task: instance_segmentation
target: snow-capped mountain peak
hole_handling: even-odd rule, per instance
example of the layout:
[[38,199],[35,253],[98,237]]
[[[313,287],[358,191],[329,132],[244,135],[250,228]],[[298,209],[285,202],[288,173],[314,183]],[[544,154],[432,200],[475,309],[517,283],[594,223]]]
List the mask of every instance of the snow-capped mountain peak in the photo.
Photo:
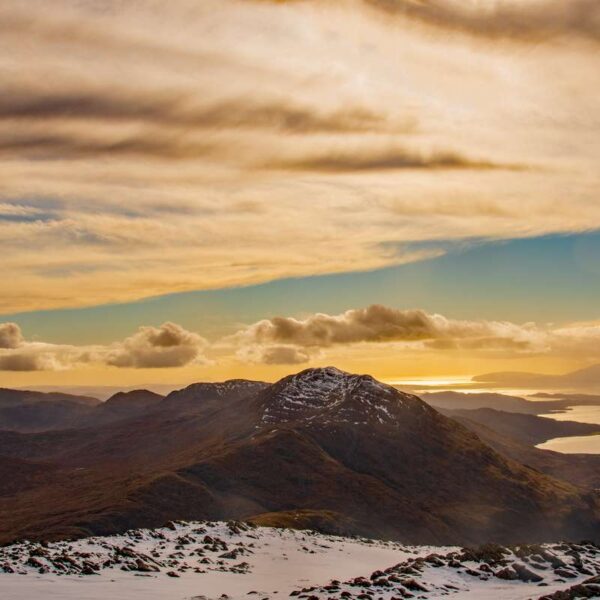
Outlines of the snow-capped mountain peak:
[[357,375],[348,373],[333,367],[309,369],[283,379],[271,390],[265,403],[263,422],[270,423],[303,420],[312,420],[320,416],[336,422],[349,422],[357,424],[370,422],[387,423],[395,423],[400,409],[423,404],[418,398],[400,392],[392,387],[376,380],[369,375]]

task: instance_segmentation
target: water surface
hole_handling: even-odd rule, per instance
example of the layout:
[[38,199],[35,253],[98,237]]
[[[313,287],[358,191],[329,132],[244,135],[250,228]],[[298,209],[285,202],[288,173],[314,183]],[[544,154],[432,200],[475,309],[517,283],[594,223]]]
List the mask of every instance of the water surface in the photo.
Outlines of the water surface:
[[558,438],[554,438],[536,446],[538,449],[549,450],[569,454],[600,454],[600,434],[598,435],[582,436],[578,436]]

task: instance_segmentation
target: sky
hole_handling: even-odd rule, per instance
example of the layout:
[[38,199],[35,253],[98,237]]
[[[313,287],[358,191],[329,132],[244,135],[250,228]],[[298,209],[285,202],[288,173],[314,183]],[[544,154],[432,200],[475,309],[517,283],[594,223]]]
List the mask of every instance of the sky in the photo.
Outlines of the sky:
[[272,380],[300,368],[328,364],[385,378],[467,376],[495,370],[532,370],[554,374],[600,362],[600,194],[600,87],[595,83],[600,66],[600,5],[594,0],[429,0],[221,0],[185,1],[55,0],[6,0],[0,7],[0,371],[0,386],[174,383],[242,377]]

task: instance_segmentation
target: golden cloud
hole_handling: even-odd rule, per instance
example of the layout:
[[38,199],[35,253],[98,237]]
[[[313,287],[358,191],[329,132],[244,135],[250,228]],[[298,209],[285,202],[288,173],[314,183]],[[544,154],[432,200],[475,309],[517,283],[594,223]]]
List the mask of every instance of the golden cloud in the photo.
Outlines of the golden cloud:
[[99,345],[81,346],[65,345],[28,341],[24,339],[18,326],[11,323],[0,324],[0,341],[3,333],[9,331],[13,345],[0,346],[0,371],[52,371],[79,368],[89,365],[123,368],[168,368],[205,363],[204,351],[208,345],[205,339],[195,333],[186,330],[176,323],[167,322],[158,327],[148,326],[140,327],[137,332],[123,340],[104,346]]
[[[167,3],[94,3],[58,0],[54,2],[6,0],[0,8],[0,26],[4,46],[3,93],[0,102],[0,246],[3,279],[12,283],[0,292],[0,313],[128,301],[158,294],[259,283],[280,278],[374,269],[438,256],[445,240],[500,239],[589,230],[600,227],[597,157],[600,151],[600,91],[592,85],[600,66],[597,51],[597,2],[460,3],[448,0],[424,3],[347,1],[278,3],[231,0],[177,0]],[[525,52],[501,39],[529,39],[551,40]],[[415,23],[439,26],[458,35],[435,35]]]
[[24,341],[20,327],[14,323],[2,323],[0,326],[0,349],[13,349],[19,347]]
[[542,41],[552,38],[564,36],[576,36],[596,43],[600,42],[600,8],[596,0],[573,0],[566,2],[559,0],[482,0],[466,3],[459,0],[428,0],[424,2],[412,0],[364,0],[368,5],[392,15],[416,20],[431,26],[460,31],[478,37],[490,37],[514,39],[524,41]]
[[228,343],[239,346],[238,357],[253,362],[274,363],[276,358],[277,364],[306,362],[328,348],[366,343],[373,344],[388,344],[394,347],[396,352],[403,353],[396,343],[401,343],[405,349],[419,349],[425,352],[432,351],[489,353],[495,355],[565,355],[571,357],[600,358],[600,325],[574,325],[560,328],[539,326],[533,323],[517,324],[505,321],[470,320],[457,320],[419,309],[404,310],[378,305],[372,305],[365,308],[352,309],[337,315],[317,313],[301,319],[290,317],[275,317],[256,322],[227,339]]
[[206,340],[197,334],[186,330],[175,323],[168,322],[158,327],[141,327],[136,334],[127,338],[114,349],[109,349],[104,358],[106,364],[110,366],[136,368],[158,368],[179,367],[195,362],[203,362],[202,352],[207,346]]

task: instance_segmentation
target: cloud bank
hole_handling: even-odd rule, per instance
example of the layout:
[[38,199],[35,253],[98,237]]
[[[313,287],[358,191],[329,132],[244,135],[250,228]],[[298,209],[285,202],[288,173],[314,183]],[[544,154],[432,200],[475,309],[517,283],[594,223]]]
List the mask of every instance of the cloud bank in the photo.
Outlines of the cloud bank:
[[[178,324],[167,322],[158,327],[148,326],[140,327],[137,332],[123,340],[104,346],[97,345],[77,346],[28,341],[24,338],[18,325],[11,323],[0,323],[0,371],[54,371],[85,367],[90,365],[123,368],[167,368],[206,363],[204,352],[208,344],[205,339],[195,333],[186,330]],[[7,338],[3,336],[4,332],[11,332],[11,337]],[[4,339],[9,339],[9,343],[1,344]]]
[[241,356],[257,362],[284,364],[307,362],[324,350],[359,344],[389,344],[392,352],[400,354],[406,349],[436,352],[482,353],[498,356],[531,355],[563,355],[585,359],[600,359],[600,324],[576,325],[558,328],[531,323],[517,324],[505,321],[470,320],[457,320],[419,309],[404,310],[378,305],[372,305],[365,308],[349,310],[337,315],[317,313],[302,319],[290,317],[276,317],[260,321],[240,331],[228,340],[242,347]]
[[0,323],[0,371],[54,371],[98,366],[126,369],[156,369],[212,364],[219,361],[269,365],[297,365],[328,358],[338,359],[348,349],[362,345],[361,352],[367,356],[372,349],[384,349],[388,356],[419,353],[426,355],[453,354],[499,358],[522,356],[563,356],[587,361],[600,359],[600,322],[578,323],[560,326],[487,320],[460,320],[419,309],[401,309],[379,305],[351,309],[339,314],[316,313],[300,318],[280,316],[262,320],[242,328],[232,335],[211,342],[197,333],[169,321],[157,326],[142,326],[128,338],[105,345],[63,345],[25,339],[16,323]]
[[141,327],[137,333],[125,339],[116,349],[108,351],[105,360],[107,365],[119,367],[151,368],[180,367],[194,362],[198,363],[203,361],[201,354],[207,345],[207,341],[195,333],[190,332],[175,323],[167,322],[158,328],[154,327]]

